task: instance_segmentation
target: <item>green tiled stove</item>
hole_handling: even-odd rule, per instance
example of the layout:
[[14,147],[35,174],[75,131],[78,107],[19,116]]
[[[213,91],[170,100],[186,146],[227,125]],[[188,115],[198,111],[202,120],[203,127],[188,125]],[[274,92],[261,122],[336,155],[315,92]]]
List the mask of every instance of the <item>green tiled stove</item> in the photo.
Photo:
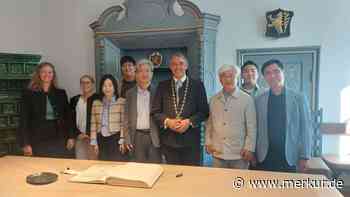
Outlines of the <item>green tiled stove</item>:
[[20,109],[21,95],[23,90],[27,85],[31,77],[31,75],[41,58],[41,55],[20,54],[16,54],[0,53],[0,154],[19,154],[19,148],[16,144],[16,130],[18,126],[20,114]]

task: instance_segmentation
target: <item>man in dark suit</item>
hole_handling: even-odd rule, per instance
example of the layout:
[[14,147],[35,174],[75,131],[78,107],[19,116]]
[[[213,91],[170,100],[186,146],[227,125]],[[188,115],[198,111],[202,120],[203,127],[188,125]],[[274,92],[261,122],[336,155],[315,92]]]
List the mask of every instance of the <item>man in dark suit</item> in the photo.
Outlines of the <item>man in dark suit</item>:
[[150,115],[152,101],[155,92],[151,86],[151,81],[153,74],[153,63],[148,60],[144,59],[139,61],[136,66],[136,77],[137,85],[126,92],[126,97],[124,127],[122,131],[122,140],[120,141],[120,145],[122,152],[131,151],[136,162],[146,162],[159,163],[161,159],[160,158],[159,129]]
[[207,119],[209,112],[209,108],[206,94],[204,86],[201,81],[195,80],[186,75],[186,71],[188,67],[188,61],[184,55],[179,53],[174,55],[171,57],[169,67],[172,73],[172,78],[168,80],[159,83],[153,103],[151,113],[153,118],[155,119],[162,131],[160,135],[162,150],[166,160],[170,164],[199,165],[200,163],[200,132],[201,122]]

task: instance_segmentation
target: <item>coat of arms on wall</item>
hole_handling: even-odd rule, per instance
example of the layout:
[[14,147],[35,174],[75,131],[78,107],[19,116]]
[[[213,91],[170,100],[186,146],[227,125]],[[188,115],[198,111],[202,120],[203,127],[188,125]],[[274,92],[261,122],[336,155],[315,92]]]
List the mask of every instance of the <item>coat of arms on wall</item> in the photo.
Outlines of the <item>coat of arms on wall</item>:
[[291,20],[294,14],[292,11],[290,11],[279,9],[277,9],[266,13],[267,26],[266,27],[266,36],[270,37],[279,38],[286,37],[290,36],[290,28]]
[[149,60],[154,64],[154,68],[158,68],[160,67],[162,63],[162,59],[163,59],[161,54],[157,51],[155,52],[154,52],[149,56]]

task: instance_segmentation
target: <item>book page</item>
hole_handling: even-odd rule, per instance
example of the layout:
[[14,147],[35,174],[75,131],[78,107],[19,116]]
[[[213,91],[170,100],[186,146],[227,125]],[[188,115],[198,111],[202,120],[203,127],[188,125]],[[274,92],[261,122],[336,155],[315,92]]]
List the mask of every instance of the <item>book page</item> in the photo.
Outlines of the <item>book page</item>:
[[78,174],[78,175],[71,178],[70,181],[75,182],[94,183],[105,183],[106,179],[107,175],[108,177],[108,172],[115,171],[113,170],[117,168],[117,166],[98,165],[94,165],[83,171]]
[[107,183],[113,185],[122,185],[131,184],[131,185],[128,186],[147,187],[152,187],[153,185],[157,180],[163,172],[163,168],[160,165],[156,164],[150,164],[136,163],[130,162],[126,164],[119,166],[117,170],[109,171],[108,174]]

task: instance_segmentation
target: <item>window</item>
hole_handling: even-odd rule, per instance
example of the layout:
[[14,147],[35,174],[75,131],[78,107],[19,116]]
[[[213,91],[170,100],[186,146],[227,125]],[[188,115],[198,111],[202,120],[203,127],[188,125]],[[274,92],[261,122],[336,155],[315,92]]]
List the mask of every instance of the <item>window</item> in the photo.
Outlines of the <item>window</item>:
[[342,122],[348,122],[350,119],[350,86],[348,86],[342,90],[341,93],[341,103],[340,107],[341,111],[340,120]]
[[[347,129],[350,129],[349,125],[350,123],[350,85],[346,87],[341,91],[340,112],[340,122],[344,122],[348,123]],[[339,143],[340,147],[339,154],[341,155],[345,155],[350,154],[350,136],[340,136],[340,140]]]

